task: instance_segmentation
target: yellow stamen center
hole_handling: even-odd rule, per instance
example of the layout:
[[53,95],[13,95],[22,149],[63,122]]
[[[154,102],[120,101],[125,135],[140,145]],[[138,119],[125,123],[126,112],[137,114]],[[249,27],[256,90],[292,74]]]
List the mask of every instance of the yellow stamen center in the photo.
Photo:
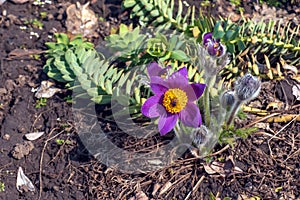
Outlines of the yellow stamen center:
[[219,43],[214,43],[214,48],[218,48],[220,46]]
[[169,113],[178,113],[185,108],[186,105],[188,101],[187,95],[186,95],[185,91],[182,90],[178,88],[173,88],[168,90],[164,93],[163,102],[162,104]]
[[164,73],[160,75],[161,78],[166,79],[167,77],[167,72]]

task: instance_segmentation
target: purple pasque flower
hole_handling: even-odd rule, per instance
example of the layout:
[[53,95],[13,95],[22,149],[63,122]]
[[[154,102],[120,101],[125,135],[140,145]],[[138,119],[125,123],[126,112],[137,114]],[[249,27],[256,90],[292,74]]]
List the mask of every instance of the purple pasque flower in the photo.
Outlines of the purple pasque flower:
[[209,33],[204,34],[203,39],[203,46],[207,49],[208,53],[212,56],[221,57],[226,54],[226,47],[222,44],[220,43],[220,39],[214,39],[213,37],[213,33],[211,32],[207,32]]
[[155,95],[147,99],[143,105],[141,110],[144,115],[151,118],[159,117],[158,126],[161,136],[166,134],[173,129],[178,119],[181,120],[184,125],[192,127],[198,127],[202,124],[202,120],[198,106],[194,102],[199,99],[203,92],[206,86],[205,84],[196,83],[194,84],[189,84],[188,79],[188,75],[187,68],[183,67],[166,78],[163,78],[156,73],[152,73],[152,69],[157,69],[157,72],[164,69],[159,66],[152,63],[149,65],[148,70],[151,79],[150,85],[152,90]]

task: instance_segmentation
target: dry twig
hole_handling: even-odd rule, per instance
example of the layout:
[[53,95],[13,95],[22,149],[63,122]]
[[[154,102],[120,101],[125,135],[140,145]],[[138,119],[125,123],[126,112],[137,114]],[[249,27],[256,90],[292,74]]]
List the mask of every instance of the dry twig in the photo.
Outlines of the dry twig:
[[297,119],[298,116],[296,116],[296,118],[295,116],[293,120],[292,120],[283,127],[276,133],[268,140],[268,145],[270,152],[271,157],[273,157],[272,151],[270,145],[270,141],[275,137],[287,127],[293,122]]
[[[46,147],[48,143],[48,142],[52,140],[58,136],[62,133],[64,132],[64,130],[62,131],[50,138],[49,138],[46,140],[42,150],[41,155],[39,169],[39,195],[38,200],[40,200],[42,195],[42,167],[44,154]],[[58,129],[57,127],[53,129],[52,129],[50,133],[49,132],[49,137],[51,136],[54,131]]]
[[201,183],[204,179],[206,177],[202,176],[193,188],[192,191],[191,190],[185,198],[185,200],[188,200],[195,190],[196,191],[198,189]]

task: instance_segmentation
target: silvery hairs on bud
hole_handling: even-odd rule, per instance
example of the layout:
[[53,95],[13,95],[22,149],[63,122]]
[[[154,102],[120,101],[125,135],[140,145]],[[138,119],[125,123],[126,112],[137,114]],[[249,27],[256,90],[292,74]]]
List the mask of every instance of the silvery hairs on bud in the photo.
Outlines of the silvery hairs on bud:
[[203,125],[198,128],[196,128],[192,130],[192,135],[191,133],[192,140],[194,145],[199,148],[204,146],[210,139],[212,136],[212,132],[204,125]]
[[251,75],[251,74],[247,74],[237,80],[234,88],[236,97],[240,101],[248,101],[254,99],[259,94],[261,86],[261,83],[259,79],[258,81],[258,78]]
[[[219,65],[220,70],[224,68],[226,65],[230,63],[230,59],[227,52],[222,55],[223,56],[218,57],[217,62],[218,67]],[[224,47],[224,48],[226,52],[226,47]]]
[[197,44],[198,58],[198,64],[200,69],[204,69],[205,71],[206,76],[210,76],[210,77],[215,75],[229,63],[230,61],[228,58],[228,57],[227,53],[226,53],[220,57],[212,56],[208,53],[206,48],[205,48],[199,44]]
[[228,110],[229,109],[233,106],[234,102],[235,102],[234,91],[226,90],[228,91],[224,91],[221,95],[220,98],[220,102],[222,107]]
[[247,74],[242,77],[239,78],[235,83],[234,91],[235,93],[235,100],[234,105],[233,105],[226,123],[228,127],[231,123],[232,123],[237,112],[240,106],[244,103],[255,98],[259,94],[261,86],[261,84],[260,79],[259,81],[257,77],[255,77],[250,74]]
[[207,74],[215,74],[216,72],[216,63],[214,59],[209,55],[206,49],[199,44],[197,44],[198,56],[198,64],[200,69],[204,69]]

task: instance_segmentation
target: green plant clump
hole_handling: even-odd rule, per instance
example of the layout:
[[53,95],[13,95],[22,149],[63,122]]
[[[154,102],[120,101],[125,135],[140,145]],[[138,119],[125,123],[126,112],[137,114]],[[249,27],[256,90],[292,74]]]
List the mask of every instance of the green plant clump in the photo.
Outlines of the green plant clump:
[[171,28],[175,26],[179,30],[183,31],[190,25],[194,23],[195,16],[195,7],[190,5],[185,13],[183,13],[183,8],[184,4],[183,4],[182,0],[177,0],[178,8],[176,16],[174,13],[175,1],[173,0],[125,0],[122,4],[123,7],[127,9],[129,8],[133,9],[130,15],[132,17],[136,17],[139,19],[139,23],[144,26],[150,23],[157,27],[160,27],[161,30],[166,30]]
[[35,108],[40,108],[44,106],[47,106],[47,99],[45,98],[39,98],[41,99],[37,99],[36,102]]
[[76,89],[76,97],[88,97],[97,103],[106,103],[110,101],[110,97],[113,91],[112,88],[114,83],[120,78],[121,74],[117,69],[112,66],[109,66],[109,63],[105,61],[104,57],[93,48],[93,44],[85,41],[80,35],[70,40],[66,34],[59,33],[55,35],[57,42],[50,42],[46,43],[48,48],[46,65],[44,66],[44,70],[50,78],[52,78],[60,82],[66,83],[66,87],[73,89]]
[[[107,52],[108,48],[112,52],[118,52],[117,56],[113,55],[107,59],[100,53],[96,51],[91,43],[85,41],[80,35],[70,40],[65,33],[55,34],[56,42],[50,42],[46,43],[48,48],[47,53],[47,59],[44,70],[50,78],[66,84],[66,86],[76,92],[75,97],[86,97],[97,103],[106,104],[110,102],[112,95],[117,96],[133,96],[130,98],[117,98],[118,102],[123,105],[134,105],[132,109],[137,111],[143,100],[141,89],[143,85],[141,81],[137,81],[145,74],[145,66],[150,62],[156,60],[167,61],[176,60],[180,62],[184,62],[189,61],[189,58],[183,50],[186,44],[181,41],[182,37],[174,35],[171,39],[167,39],[164,35],[159,34],[154,38],[149,38],[141,33],[138,27],[131,31],[126,25],[121,25],[118,34],[109,35],[106,39],[107,43],[104,47]],[[194,69],[190,74],[196,74]]]
[[[300,25],[295,25],[291,22],[283,23],[282,21],[256,22],[249,19],[242,18],[238,23],[234,23],[227,19],[222,18],[218,19],[210,16],[203,16],[195,17],[194,7],[189,7],[186,15],[182,16],[182,7],[183,3],[179,0],[178,3],[178,9],[174,9],[174,0],[152,0],[148,1],[142,0],[125,0],[122,7],[131,9],[131,17],[137,17],[141,26],[151,25],[155,26],[159,30],[177,29],[178,31],[186,33],[190,37],[196,37],[201,42],[202,35],[207,32],[214,32],[214,37],[220,38],[221,42],[225,44],[232,57],[232,62],[222,72],[222,76],[226,77],[227,80],[232,79],[240,75],[249,70],[262,77],[272,79],[280,74],[279,70],[271,69],[268,63],[273,66],[281,65],[278,60],[282,57],[288,64],[300,66],[300,44],[299,35]],[[270,60],[263,58],[255,58],[259,54],[265,54]],[[258,67],[259,64],[265,65],[265,68]],[[239,3],[239,1],[231,1],[234,3]],[[172,16],[177,12],[176,18]]]
[[5,186],[4,182],[0,182],[0,192],[4,192],[5,190]]
[[[123,7],[131,10],[131,17],[136,17],[141,25],[133,29],[121,24],[117,34],[108,35],[105,39],[106,43],[99,48],[106,52],[97,52],[92,43],[88,42],[80,35],[71,39],[65,34],[61,33],[55,34],[56,41],[47,43],[47,59],[44,70],[49,77],[65,84],[67,88],[72,89],[76,98],[88,98],[99,104],[107,104],[114,100],[129,110],[130,114],[141,114],[141,107],[147,98],[152,95],[150,90],[146,67],[149,63],[155,61],[163,67],[171,65],[171,73],[186,65],[189,82],[203,83],[210,79],[206,84],[209,89],[204,92],[205,99],[199,99],[208,107],[205,118],[206,126],[211,130],[207,132],[217,132],[211,128],[216,124],[221,126],[217,118],[211,118],[210,113],[213,117],[213,108],[207,102],[214,104],[220,107],[219,96],[224,89],[224,80],[232,81],[237,77],[249,72],[262,77],[272,79],[276,76],[274,68],[278,63],[280,59],[284,59],[288,64],[300,66],[300,47],[299,34],[300,25],[296,26],[291,23],[284,24],[280,21],[258,22],[242,18],[238,24],[224,18],[216,19],[210,16],[203,16],[195,17],[195,7],[188,7],[187,14],[183,14],[183,2],[178,0],[177,14],[175,16],[175,0],[123,0]],[[214,40],[216,47],[222,43],[230,55],[231,60],[228,64],[227,60],[215,59],[214,55],[207,56],[203,50],[200,54],[199,46],[206,50],[203,37],[207,32],[212,32],[210,40]],[[218,135],[221,142],[231,143],[235,136],[244,138],[256,129],[235,129],[229,124]],[[205,69],[204,63],[211,63],[220,66],[219,60],[225,64],[210,77],[208,75],[209,69]],[[142,28],[148,25],[153,28],[145,32]],[[266,70],[258,66],[265,65]],[[231,1],[237,3],[241,1]],[[173,30],[177,30],[176,34]]]

